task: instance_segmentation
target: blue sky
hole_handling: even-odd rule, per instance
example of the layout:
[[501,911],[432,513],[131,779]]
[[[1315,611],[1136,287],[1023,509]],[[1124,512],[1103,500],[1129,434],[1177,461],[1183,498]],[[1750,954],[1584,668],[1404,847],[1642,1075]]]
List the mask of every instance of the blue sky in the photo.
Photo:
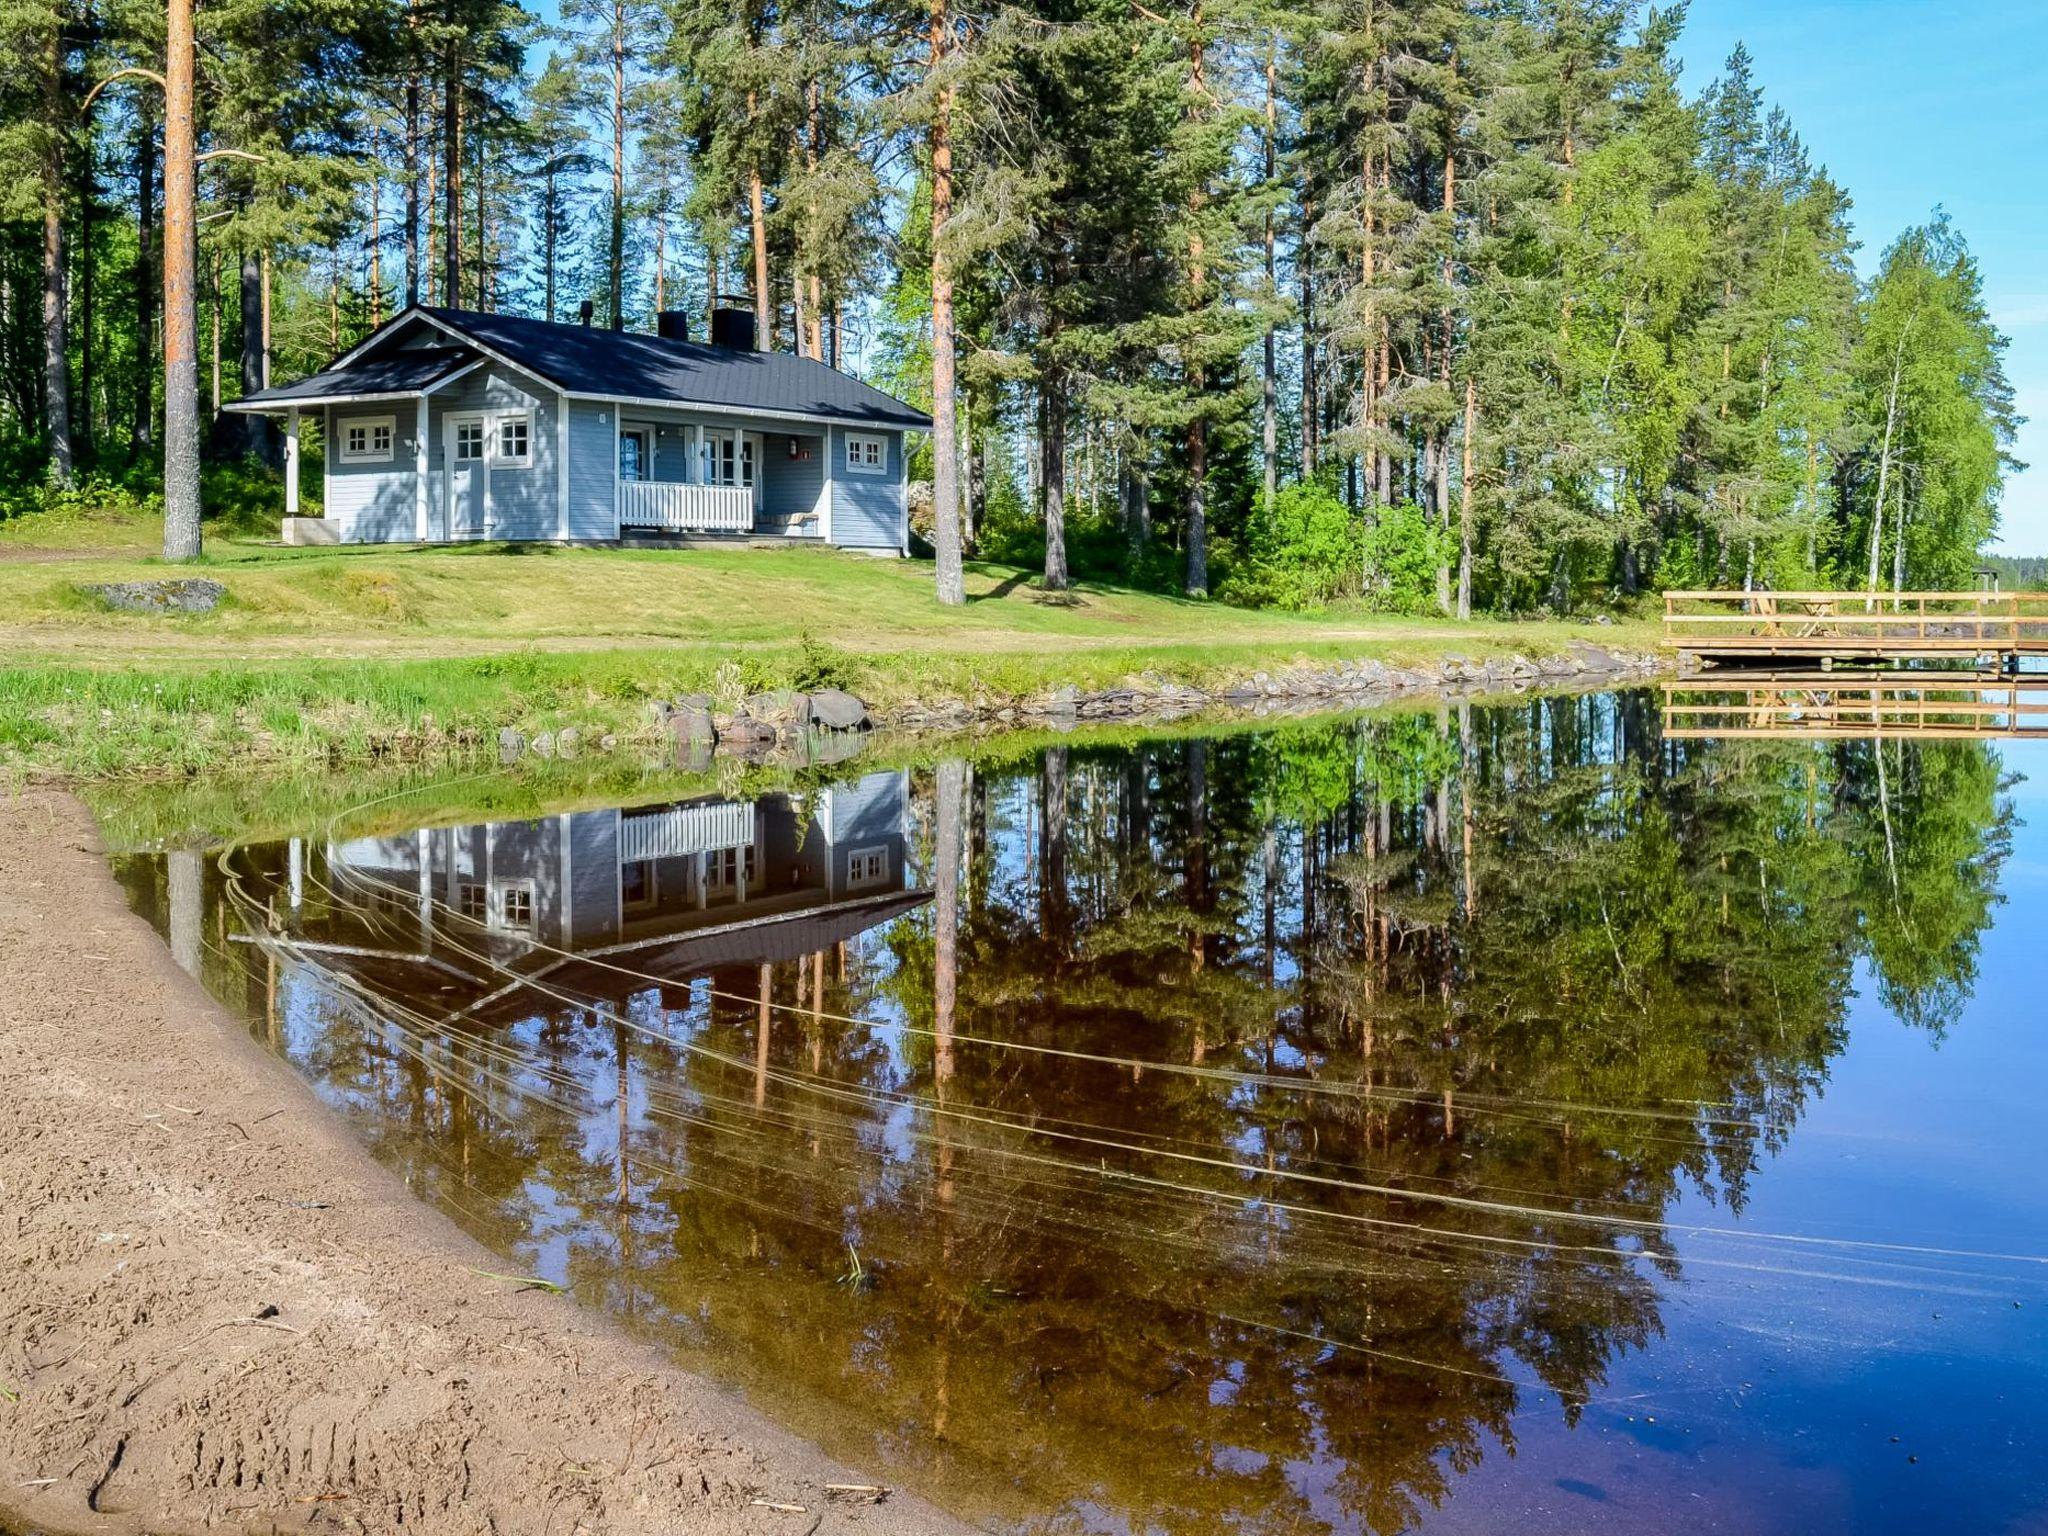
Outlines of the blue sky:
[[1686,90],[1694,94],[1714,76],[1737,41],[1746,43],[1756,62],[1756,77],[1772,101],[1785,107],[1817,163],[1827,166],[1853,199],[1861,269],[1867,274],[1893,236],[1940,205],[1948,210],[1979,260],[1991,312],[2011,343],[2006,366],[2029,424],[2022,428],[2016,455],[2036,465],[2007,483],[1999,548],[2010,554],[2048,554],[2048,85],[2040,76],[2048,51],[2048,4],[2041,0],[1694,0],[1680,45]]

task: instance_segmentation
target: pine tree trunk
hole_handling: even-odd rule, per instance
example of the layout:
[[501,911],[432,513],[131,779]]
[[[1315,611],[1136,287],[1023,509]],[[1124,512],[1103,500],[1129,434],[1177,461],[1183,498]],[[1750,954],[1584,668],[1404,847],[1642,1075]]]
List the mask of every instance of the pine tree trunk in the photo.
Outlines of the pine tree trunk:
[[44,164],[42,268],[42,311],[44,346],[44,409],[49,456],[46,474],[53,484],[70,485],[75,472],[70,389],[67,285],[68,255],[63,216],[66,135],[61,130],[71,117],[64,98],[61,26],[53,17],[47,46],[44,86],[44,128],[49,137]]
[[138,243],[133,275],[137,366],[130,429],[130,458],[138,461],[154,444],[155,388],[154,384],[157,356],[155,307],[156,287],[156,154],[154,117],[147,104],[139,107],[135,156]]
[[608,255],[608,299],[610,328],[616,331],[623,330],[623,274],[625,219],[624,197],[626,120],[625,87],[625,6],[622,0],[614,0],[612,15],[611,59],[612,77],[612,163],[611,167],[612,201],[610,212]]
[[[933,402],[933,505],[937,600],[944,606],[964,604],[964,579],[958,515],[957,476],[958,453],[954,308],[954,281],[949,262],[947,225],[953,202],[952,86],[944,83],[937,92],[930,134],[932,191],[931,274]],[[929,73],[936,77],[946,66],[950,48],[951,23],[947,0],[931,0]]]
[[1314,479],[1318,470],[1319,445],[1318,430],[1320,415],[1317,393],[1317,350],[1315,324],[1312,252],[1308,233],[1314,222],[1312,198],[1305,186],[1302,199],[1302,235],[1297,259],[1301,332],[1301,478],[1305,481]]
[[[1199,357],[1187,371],[1187,383],[1194,414],[1187,427],[1188,482],[1185,503],[1185,559],[1184,590],[1191,596],[1206,595],[1208,589],[1207,516],[1208,425],[1205,414],[1206,374]],[[1206,51],[1201,0],[1196,0],[1191,17],[1192,32],[1189,80],[1189,98],[1199,103],[1206,95]],[[1191,310],[1200,311],[1206,296],[1206,270],[1204,245],[1198,223],[1189,243],[1189,302]],[[1206,201],[1206,189],[1198,184],[1191,197],[1191,211],[1198,216]]]
[[195,56],[192,0],[167,0],[164,143],[164,221],[165,496],[164,557],[168,562],[195,559],[201,551],[196,332],[196,193]]
[[463,305],[461,228],[463,222],[461,177],[463,128],[461,50],[459,44],[451,43],[446,50],[446,77],[444,82],[442,195],[444,200],[442,224],[444,241],[442,303],[458,309]]
[[383,278],[381,248],[383,238],[381,208],[382,161],[381,156],[383,147],[380,134],[373,132],[371,142],[372,166],[370,180],[370,213],[368,293],[370,326],[374,329],[383,323]]
[[[254,248],[245,248],[241,254],[239,272],[240,351],[239,372],[239,396],[245,398],[264,388],[264,303],[261,256]],[[244,415],[243,448],[245,455],[270,462],[271,423],[266,416],[252,413]]]
[[405,303],[408,308],[421,303],[420,181],[421,167],[422,111],[421,73],[417,39],[417,0],[408,0],[406,23],[409,43],[408,66],[404,87],[403,206],[403,250],[405,269]]
[[1478,427],[1478,413],[1476,379],[1468,377],[1465,397],[1460,498],[1460,544],[1456,612],[1458,620],[1469,620],[1471,613],[1472,566],[1473,540],[1472,533],[1476,438]]
[[1066,430],[1067,405],[1063,379],[1057,368],[1051,369],[1041,389],[1040,406],[1041,483],[1043,492],[1046,547],[1044,569],[1044,589],[1050,591],[1066,590],[1069,579],[1065,544]]
[[[1277,385],[1277,343],[1275,326],[1268,322],[1263,337],[1261,412],[1264,510],[1270,517],[1277,497],[1278,462]],[[1277,164],[1277,69],[1278,37],[1277,32],[1269,44],[1265,73],[1264,175],[1269,186],[1275,181]],[[1269,297],[1277,301],[1276,224],[1274,212],[1269,207],[1264,222],[1264,263]]]

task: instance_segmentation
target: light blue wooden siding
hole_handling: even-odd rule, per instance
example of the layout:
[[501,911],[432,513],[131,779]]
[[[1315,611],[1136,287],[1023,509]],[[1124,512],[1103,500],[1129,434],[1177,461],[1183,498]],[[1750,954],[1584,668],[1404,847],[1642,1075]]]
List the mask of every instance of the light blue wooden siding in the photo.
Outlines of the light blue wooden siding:
[[[668,483],[701,482],[703,470],[696,444],[702,431],[716,429],[757,434],[762,438],[756,519],[779,530],[783,519],[819,510],[825,475],[826,429],[798,427],[761,417],[694,412],[687,409],[629,405],[619,413],[622,426],[653,428],[648,480]],[[609,425],[605,426],[605,453],[613,452]],[[798,443],[798,457],[791,458],[791,437]]]
[[[515,411],[530,411],[530,464],[522,469],[493,464],[490,474],[488,538],[508,540],[553,540],[559,536],[557,396],[548,386],[493,362],[473,372],[431,397],[430,465],[437,495],[445,494],[446,422],[449,416],[482,411],[494,416]],[[438,537],[445,526],[445,506],[437,501],[431,522]]]
[[[334,523],[340,542],[406,542],[416,538],[414,463],[410,446],[413,435],[414,402],[407,400],[325,408],[323,434],[326,445],[325,516]],[[344,463],[338,448],[342,423],[374,416],[390,417],[394,424],[394,456],[387,464]]]
[[569,814],[569,916],[567,940],[571,948],[616,939],[619,934],[620,895],[619,831],[620,813],[613,809]]
[[[812,435],[770,432],[766,437],[759,510],[762,517],[778,520],[819,511],[819,497],[824,484],[826,445],[822,430]],[[795,441],[799,457],[791,458],[791,441]]]
[[614,409],[597,402],[577,400],[569,403],[569,502],[570,536],[575,539],[607,540],[617,537],[615,485],[616,470]]
[[903,483],[903,433],[891,430],[877,430],[867,435],[882,436],[887,446],[887,473],[876,475],[849,472],[846,467],[845,442],[849,429],[836,427],[832,429],[833,500],[831,542],[840,547],[898,550],[902,541]]

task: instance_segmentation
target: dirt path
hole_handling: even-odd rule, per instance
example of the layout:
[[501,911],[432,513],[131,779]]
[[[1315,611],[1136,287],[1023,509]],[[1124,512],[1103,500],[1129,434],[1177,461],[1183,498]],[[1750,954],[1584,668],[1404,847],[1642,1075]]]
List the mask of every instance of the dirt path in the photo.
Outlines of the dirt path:
[[879,1482],[838,1466],[717,1388],[679,1370],[566,1299],[479,1277],[494,1261],[371,1160],[298,1080],[210,1001],[120,898],[85,809],[63,794],[0,797],[0,1524],[83,1533],[293,1530],[543,1533],[944,1533],[967,1528],[901,1494],[862,1508],[823,1485]]

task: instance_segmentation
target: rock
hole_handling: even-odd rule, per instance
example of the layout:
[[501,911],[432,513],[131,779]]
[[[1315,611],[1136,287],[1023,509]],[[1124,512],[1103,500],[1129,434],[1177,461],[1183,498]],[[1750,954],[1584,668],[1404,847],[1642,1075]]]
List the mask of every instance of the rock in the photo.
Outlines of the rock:
[[743,750],[750,747],[765,747],[773,744],[777,737],[776,727],[766,722],[743,714],[734,717],[726,729],[718,733],[719,742]]
[[581,733],[578,728],[568,727],[558,733],[556,740],[556,750],[562,758],[573,758],[577,753],[581,744]]
[[665,725],[677,743],[700,743],[708,745],[716,742],[718,735],[712,716],[706,709],[678,709],[667,717]]
[[713,710],[714,702],[710,695],[703,693],[692,693],[679,696],[673,702],[673,709],[678,713],[700,712],[708,714]]
[[617,745],[617,737],[611,733],[606,733],[599,739],[598,748],[600,752],[608,754],[614,751]]
[[1078,709],[1080,698],[1079,689],[1068,683],[1057,688],[1049,696],[1047,706],[1052,713],[1061,714],[1075,713]]
[[214,612],[227,593],[227,588],[220,582],[204,578],[179,578],[92,584],[82,584],[79,590],[117,611],[151,614]]
[[523,732],[510,726],[499,729],[498,738],[499,759],[502,764],[509,764],[516,761],[526,750],[527,740]]
[[555,754],[555,738],[553,732],[541,732],[533,738],[530,745],[534,754],[544,759],[551,759]]
[[815,691],[809,697],[811,721],[825,729],[839,731],[860,729],[869,722],[869,712],[863,701],[851,694],[839,689],[827,688]]
[[653,723],[658,727],[665,725],[673,711],[673,707],[669,702],[662,700],[653,700],[649,706],[649,712]]
[[755,720],[777,725],[808,723],[812,714],[812,700],[809,694],[789,689],[780,689],[753,695],[747,699],[743,708],[745,714]]

